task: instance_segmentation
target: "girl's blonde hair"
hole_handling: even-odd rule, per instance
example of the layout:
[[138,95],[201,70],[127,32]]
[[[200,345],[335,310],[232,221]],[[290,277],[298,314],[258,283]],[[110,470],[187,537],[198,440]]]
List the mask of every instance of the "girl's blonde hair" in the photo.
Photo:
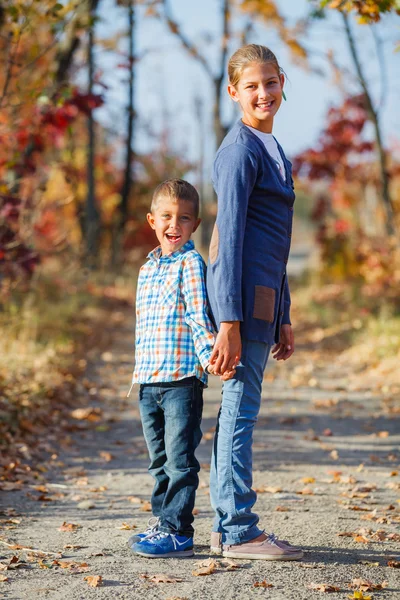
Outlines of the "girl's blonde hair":
[[235,87],[239,82],[244,69],[251,63],[272,63],[276,68],[278,75],[283,72],[274,53],[270,49],[265,46],[256,44],[249,44],[238,49],[231,57],[228,64],[228,75],[230,84]]

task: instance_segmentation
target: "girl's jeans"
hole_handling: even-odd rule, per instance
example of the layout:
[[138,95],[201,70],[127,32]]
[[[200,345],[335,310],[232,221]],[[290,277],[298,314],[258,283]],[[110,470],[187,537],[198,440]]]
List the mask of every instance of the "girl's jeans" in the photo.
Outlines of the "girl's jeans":
[[210,494],[212,507],[216,513],[213,530],[222,533],[222,541],[226,544],[238,544],[255,538],[263,532],[257,526],[259,518],[252,510],[256,500],[256,493],[252,489],[252,438],[260,407],[263,374],[269,356],[270,346],[260,342],[243,340],[241,361],[234,377],[223,384],[221,408],[219,412],[212,457],[210,481]]
[[192,526],[195,495],[198,485],[198,474],[200,466],[195,456],[195,451],[202,437],[200,426],[203,406],[203,383],[194,376],[174,382],[140,385],[139,402],[143,431],[150,457],[149,473],[156,479],[151,500],[153,515],[160,518],[160,531],[188,536],[193,536],[194,530]]

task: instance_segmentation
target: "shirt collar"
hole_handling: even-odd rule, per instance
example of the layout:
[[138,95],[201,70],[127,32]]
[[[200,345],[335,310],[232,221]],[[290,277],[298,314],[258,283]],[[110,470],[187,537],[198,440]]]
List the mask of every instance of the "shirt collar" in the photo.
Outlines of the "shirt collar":
[[156,261],[165,262],[167,263],[176,261],[181,255],[193,249],[194,249],[194,244],[193,240],[188,240],[181,248],[176,251],[164,256],[161,253],[161,246],[156,247],[155,249],[150,252],[147,256],[148,259]]

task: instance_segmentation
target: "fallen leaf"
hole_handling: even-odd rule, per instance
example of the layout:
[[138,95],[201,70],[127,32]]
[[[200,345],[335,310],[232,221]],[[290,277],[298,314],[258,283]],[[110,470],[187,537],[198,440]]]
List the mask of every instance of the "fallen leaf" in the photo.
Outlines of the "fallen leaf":
[[174,597],[169,597],[165,599],[167,600],[190,600],[186,597],[182,597],[172,596]]
[[137,526],[132,524],[133,525],[129,525],[128,523],[123,522],[121,526],[117,527],[117,529],[122,530],[132,530],[137,528]]
[[140,577],[144,579],[146,579],[150,582],[158,584],[161,583],[176,583],[184,581],[180,578],[176,578],[172,576],[170,576],[166,574],[154,574],[156,575],[141,574]]
[[199,564],[199,568],[193,571],[192,570],[192,575],[195,576],[205,576],[213,574],[216,570],[218,566],[218,564],[215,560],[211,558],[205,561],[204,561]]
[[380,584],[375,584],[368,580],[365,580],[361,578],[355,578],[349,586],[353,588],[358,588],[358,590],[363,592],[366,591],[378,591],[384,589],[388,586],[388,582],[384,581]]
[[370,541],[369,539],[364,536],[360,535],[356,535],[354,538],[354,541],[358,543],[369,543]]
[[400,568],[400,561],[393,560],[389,560],[387,563],[388,566],[392,568]]
[[134,504],[141,504],[142,502],[142,500],[138,497],[134,496],[130,496],[128,499],[130,500],[128,501]]
[[265,580],[264,580],[260,582],[255,582],[253,585],[253,587],[259,588],[270,588],[274,587],[273,584],[265,582],[267,581]]
[[8,577],[3,575],[0,575],[0,582],[5,582],[9,581]]
[[319,584],[315,584],[313,583],[308,587],[311,589],[327,593],[336,592],[338,592],[342,589],[339,587],[328,584],[323,583]]
[[314,495],[314,493],[312,489],[308,488],[304,488],[303,490],[300,490],[296,492],[296,494],[301,495]]
[[77,530],[82,525],[64,522],[63,522],[62,526],[58,529],[59,531],[68,532],[73,532]]
[[354,600],[372,600],[372,597],[370,596],[365,596],[362,591],[354,591],[352,596],[348,596],[349,599]]
[[361,564],[372,567],[376,567],[381,565],[380,564],[379,562],[371,562],[367,560],[359,560],[358,563]]
[[86,581],[90,587],[100,587],[102,584],[102,576],[88,576],[83,579]]
[[106,451],[100,451],[99,454],[99,456],[105,460],[107,462],[113,461],[114,457],[110,452]]
[[227,559],[225,560],[221,560],[220,563],[225,569],[225,570],[230,571],[236,570],[242,567],[242,565],[234,562],[234,561]]
[[146,501],[148,502],[143,502],[141,505],[140,510],[146,512],[150,512],[152,511],[152,507],[150,502]]
[[330,456],[333,460],[337,460],[339,457],[338,451],[337,450],[333,450],[330,452]]
[[304,477],[303,476],[302,481],[304,484],[308,484],[315,483],[315,481],[316,481],[314,477]]
[[275,511],[280,512],[288,512],[291,510],[287,507],[283,506],[277,506],[275,509]]

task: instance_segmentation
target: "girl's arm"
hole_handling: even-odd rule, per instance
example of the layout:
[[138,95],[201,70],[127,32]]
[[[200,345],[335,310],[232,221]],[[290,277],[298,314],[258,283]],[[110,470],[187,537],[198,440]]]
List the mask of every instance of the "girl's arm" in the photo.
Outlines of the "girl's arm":
[[236,365],[241,355],[240,323],[243,319],[242,302],[242,266],[243,244],[247,215],[248,201],[256,181],[258,172],[257,160],[250,150],[242,144],[234,143],[219,151],[214,164],[214,185],[218,199],[218,211],[213,238],[210,249],[210,268],[212,272],[214,290],[220,328],[211,358],[216,372],[222,374]]

